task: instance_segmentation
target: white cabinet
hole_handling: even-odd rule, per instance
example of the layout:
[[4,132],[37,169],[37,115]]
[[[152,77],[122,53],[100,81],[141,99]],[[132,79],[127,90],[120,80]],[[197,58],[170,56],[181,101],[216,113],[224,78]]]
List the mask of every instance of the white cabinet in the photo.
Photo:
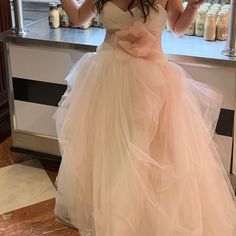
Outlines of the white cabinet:
[[[232,158],[233,126],[233,121],[235,106],[235,87],[236,73],[236,69],[216,66],[209,66],[198,64],[192,64],[180,63],[176,62],[188,73],[196,80],[201,82],[206,83],[214,87],[220,91],[223,95],[222,112],[223,117],[219,120],[218,125],[221,126],[221,130],[220,135],[216,134],[213,137],[216,144],[219,152],[222,159],[223,164],[227,172],[230,173],[231,164]],[[236,176],[236,160],[235,158],[234,167],[234,173]]]
[[56,155],[60,155],[56,135],[55,122],[52,117],[57,108],[57,104],[59,101],[66,88],[66,83],[65,78],[72,66],[84,55],[77,50],[60,49],[48,47],[18,46],[10,44],[8,48],[9,56],[9,65],[11,74],[10,79],[11,98],[12,128],[13,132],[12,136],[13,142],[13,146],[34,151]]

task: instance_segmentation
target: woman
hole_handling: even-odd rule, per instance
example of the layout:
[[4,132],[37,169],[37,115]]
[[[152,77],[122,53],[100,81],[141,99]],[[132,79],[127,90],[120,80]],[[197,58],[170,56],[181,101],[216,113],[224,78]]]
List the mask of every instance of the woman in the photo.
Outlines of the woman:
[[62,0],[62,4],[74,24],[79,26],[98,13],[106,30],[106,36],[103,44],[99,46],[96,53],[88,53],[75,65],[67,77],[68,88],[54,117],[56,122],[62,157],[62,161],[56,182],[57,186],[55,213],[57,219],[68,225],[78,228],[81,236],[217,236],[233,236],[233,221],[235,217],[234,195],[221,163],[212,138],[221,103],[221,96],[207,86],[193,80],[178,66],[168,62],[162,51],[161,36],[167,18],[172,32],[178,36],[183,35],[190,25],[202,0],[190,0],[184,11],[181,0],[129,0],[110,1],[106,0],[87,0],[80,6],[73,0]]

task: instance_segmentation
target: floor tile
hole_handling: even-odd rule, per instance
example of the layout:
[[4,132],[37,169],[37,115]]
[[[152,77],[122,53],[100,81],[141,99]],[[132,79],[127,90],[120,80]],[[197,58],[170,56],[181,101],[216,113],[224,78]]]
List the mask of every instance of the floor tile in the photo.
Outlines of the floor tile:
[[11,136],[5,140],[4,141],[0,143],[0,167],[2,167],[25,161],[32,159],[32,156],[30,156],[26,154],[22,153],[12,152],[11,153],[10,148],[12,144]]
[[53,212],[54,207],[55,203],[55,199],[52,199],[42,202],[23,208],[14,211],[10,213],[3,214],[2,220],[0,217],[0,236],[41,236],[45,235],[50,236],[80,236],[77,230],[68,227],[62,224],[56,222]]
[[0,214],[1,214],[30,205],[53,198],[55,195],[55,189],[51,181],[46,172],[39,161],[36,159],[0,168],[0,189],[5,191],[0,196]]

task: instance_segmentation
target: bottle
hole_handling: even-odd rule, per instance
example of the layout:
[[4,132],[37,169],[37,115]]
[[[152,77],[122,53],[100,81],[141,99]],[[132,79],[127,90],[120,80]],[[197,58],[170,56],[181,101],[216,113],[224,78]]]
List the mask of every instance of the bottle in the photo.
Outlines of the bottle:
[[62,6],[62,5],[60,1],[56,1],[57,7],[58,13],[59,11],[59,15],[61,18]]
[[221,40],[226,40],[228,36],[228,16],[226,12],[222,11],[220,11],[218,15],[216,26],[216,39]]
[[57,4],[55,3],[49,3],[49,11],[48,16],[49,26],[52,28],[58,28],[60,25],[60,20],[59,13],[57,9]]
[[207,2],[204,3],[200,6],[205,7],[207,7],[209,10],[211,6],[211,3]]
[[[102,23],[100,19],[100,16],[97,14],[96,16],[92,18],[92,26],[97,27],[102,27]],[[167,27],[167,22],[166,24],[166,29]]]
[[208,12],[207,14],[207,18],[206,18],[204,34],[204,39],[208,41],[214,41],[216,37],[216,18],[215,13],[211,12]]
[[230,4],[227,4],[223,5],[221,9],[226,9],[230,10],[231,6],[230,8]]
[[[196,20],[196,16],[193,21],[190,25],[186,33],[185,34],[185,35],[192,36],[195,34],[195,28]],[[184,10],[187,6],[188,2],[184,2],[183,4]]]
[[194,20],[189,27],[188,32],[187,30],[186,35],[191,36],[193,36],[195,33],[195,20]]
[[61,27],[69,27],[70,25],[70,21],[69,17],[63,8],[62,9],[60,19],[60,23]]
[[197,14],[196,24],[195,29],[195,35],[201,37],[205,36],[204,35],[204,27],[206,19],[206,10],[200,9],[199,10]]

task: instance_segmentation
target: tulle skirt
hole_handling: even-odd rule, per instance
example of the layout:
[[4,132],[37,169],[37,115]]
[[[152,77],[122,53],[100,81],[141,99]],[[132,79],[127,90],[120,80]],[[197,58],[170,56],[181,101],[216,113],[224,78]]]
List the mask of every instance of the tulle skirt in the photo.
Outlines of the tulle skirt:
[[119,50],[115,50],[104,44],[96,53],[88,53],[75,65],[67,77],[68,89],[60,101],[58,109],[54,115],[62,157],[62,161],[56,182],[57,190],[56,196],[55,215],[66,223],[78,228],[81,236],[233,236],[233,223],[235,216],[234,195],[227,176],[223,168],[212,137],[220,109],[221,95],[206,85],[193,80],[178,66],[167,61],[164,57],[157,60],[150,60],[133,57]]

